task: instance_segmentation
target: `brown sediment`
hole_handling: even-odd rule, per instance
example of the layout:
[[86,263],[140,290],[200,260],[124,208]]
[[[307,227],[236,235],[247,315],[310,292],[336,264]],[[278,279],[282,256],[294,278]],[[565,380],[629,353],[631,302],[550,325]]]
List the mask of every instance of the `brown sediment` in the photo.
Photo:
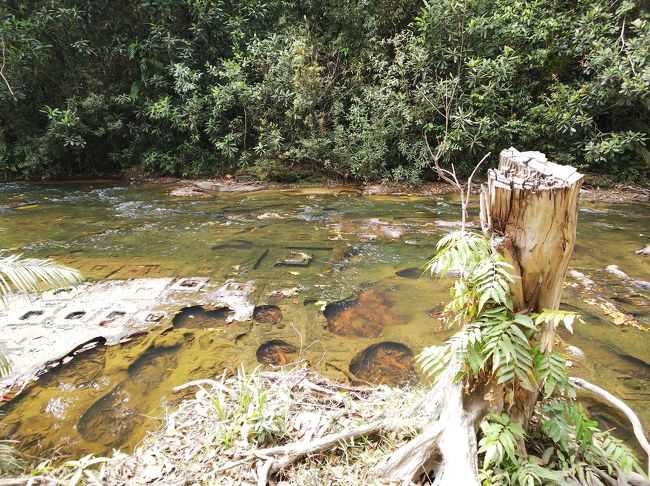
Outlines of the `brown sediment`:
[[381,342],[367,348],[356,356],[351,362],[349,368],[351,373],[363,382],[401,386],[413,381],[418,377],[413,366],[413,352],[403,344],[395,342]]
[[273,305],[263,305],[255,307],[253,314],[253,320],[262,323],[266,323],[276,325],[281,321],[283,317],[281,309],[277,306]]
[[385,326],[396,324],[396,317],[391,308],[395,303],[377,289],[367,289],[361,291],[355,300],[345,300],[328,304],[324,310],[324,314],[327,320],[327,329],[331,332],[340,336],[375,337],[379,336]]
[[256,352],[257,361],[265,365],[282,366],[296,361],[297,357],[297,349],[293,346],[281,340],[271,340],[261,345]]

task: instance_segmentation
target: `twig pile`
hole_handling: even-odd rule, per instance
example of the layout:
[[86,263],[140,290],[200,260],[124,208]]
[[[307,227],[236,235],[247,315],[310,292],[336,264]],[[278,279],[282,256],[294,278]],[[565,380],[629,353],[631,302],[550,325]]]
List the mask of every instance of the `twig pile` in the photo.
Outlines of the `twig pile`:
[[[163,429],[146,437],[139,448],[131,455],[117,452],[101,466],[98,476],[103,482],[110,485],[133,484],[296,485],[357,485],[388,484],[374,477],[372,467],[417,433],[416,426],[426,424],[426,411],[419,412],[424,389],[403,390],[384,386],[369,388],[355,387],[327,380],[309,369],[297,368],[275,372],[261,372],[219,380],[200,380],[177,387],[174,392],[198,391],[193,398],[186,399],[169,417]],[[62,467],[50,473],[50,479],[66,480],[73,472],[70,467]]]

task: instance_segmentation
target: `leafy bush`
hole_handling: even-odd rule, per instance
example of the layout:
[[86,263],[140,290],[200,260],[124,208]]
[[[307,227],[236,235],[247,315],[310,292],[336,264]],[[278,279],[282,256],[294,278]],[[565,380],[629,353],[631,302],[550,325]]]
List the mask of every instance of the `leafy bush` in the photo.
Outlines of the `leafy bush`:
[[[455,380],[463,379],[469,389],[481,380],[486,384],[485,397],[498,402],[497,396],[503,395],[505,411],[498,415],[489,413],[482,419],[478,453],[482,454],[481,483],[487,485],[526,485],[565,484],[572,481],[580,484],[603,485],[599,473],[603,469],[610,475],[614,473],[643,472],[633,453],[619,440],[599,429],[575,400],[575,391],[566,371],[566,361],[558,352],[540,347],[539,340],[543,323],[557,328],[561,324],[573,333],[573,324],[582,319],[574,313],[558,310],[544,310],[538,314],[514,311],[509,284],[515,279],[510,274],[511,267],[483,235],[462,230],[447,235],[438,242],[435,254],[428,267],[442,277],[451,272],[460,275],[451,290],[452,299],[442,313],[448,325],[462,328],[443,345],[425,348],[418,358],[424,372],[437,378],[451,364],[461,365]],[[523,390],[539,392],[544,400],[533,416],[538,426],[532,430],[536,435],[531,439],[521,425],[512,420],[510,413],[521,399]]]
[[614,5],[604,0],[553,1],[471,0],[365,0],[361,2],[284,0],[227,2],[223,0],[95,2],[9,1],[0,20],[0,171],[7,177],[112,174],[124,171],[177,175],[219,174],[237,171],[254,178],[271,178],[320,174],[360,180],[419,180],[431,177],[423,133],[433,144],[446,143],[443,165],[469,170],[479,155],[512,145],[544,151],[553,159],[611,173],[628,180],[642,179],[650,163],[650,154],[645,146],[649,134],[650,28],[647,11],[635,2],[624,0]]

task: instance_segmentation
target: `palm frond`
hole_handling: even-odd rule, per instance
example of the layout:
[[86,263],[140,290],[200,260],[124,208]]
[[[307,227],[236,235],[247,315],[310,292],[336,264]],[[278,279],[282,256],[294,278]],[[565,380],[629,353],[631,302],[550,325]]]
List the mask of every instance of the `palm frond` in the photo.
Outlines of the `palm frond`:
[[9,360],[2,350],[2,348],[0,348],[0,378],[1,378],[10,372],[11,368],[11,364]]
[[0,440],[0,475],[10,473],[19,470],[22,464],[18,451],[12,446],[16,441]]
[[6,299],[9,294],[16,293],[22,294],[33,293],[39,293],[45,290],[78,285],[84,281],[84,277],[76,270],[56,263],[48,259],[23,258],[21,254],[0,257],[0,301],[6,305]]

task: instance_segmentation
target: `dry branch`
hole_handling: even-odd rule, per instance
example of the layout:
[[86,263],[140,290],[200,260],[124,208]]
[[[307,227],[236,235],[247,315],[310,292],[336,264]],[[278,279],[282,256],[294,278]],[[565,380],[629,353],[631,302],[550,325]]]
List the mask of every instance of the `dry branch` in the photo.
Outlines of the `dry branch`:
[[307,442],[295,442],[284,446],[262,449],[257,449],[250,452],[255,456],[266,459],[269,464],[269,468],[267,472],[276,472],[281,470],[290,464],[308,455],[325,451],[352,439],[369,436],[380,432],[384,430],[393,430],[400,427],[391,420],[382,420],[363,425],[353,429],[345,430],[341,432],[327,435],[315,440]]
[[578,387],[596,394],[623,412],[632,425],[635,436],[641,446],[648,455],[648,474],[650,477],[650,444],[646,437],[641,423],[638,417],[630,407],[624,402],[612,394],[602,388],[587,381],[581,378],[575,377],[569,377],[571,383]]

